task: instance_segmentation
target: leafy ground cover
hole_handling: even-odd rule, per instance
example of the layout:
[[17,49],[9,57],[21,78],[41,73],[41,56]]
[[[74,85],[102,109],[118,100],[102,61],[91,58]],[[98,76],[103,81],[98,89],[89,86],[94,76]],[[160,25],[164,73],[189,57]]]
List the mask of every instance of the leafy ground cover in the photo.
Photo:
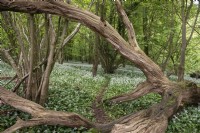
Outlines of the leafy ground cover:
[[[94,110],[92,106],[95,100],[105,83],[109,81],[107,85],[103,96],[101,100],[103,100],[122,93],[130,91],[140,82],[144,81],[145,79],[144,75],[137,69],[128,65],[124,68],[117,69],[115,74],[108,75],[104,74],[101,68],[99,69],[97,77],[93,78],[91,71],[91,65],[85,64],[70,63],[66,63],[62,65],[58,64],[57,63],[51,75],[50,84],[49,97],[48,102],[44,105],[48,109],[71,112],[75,112],[80,114],[92,121],[96,121]],[[200,133],[200,104],[199,106],[187,107],[171,119],[168,128],[167,133]],[[137,100],[130,102],[123,103],[114,105],[109,105],[103,104],[102,107],[108,117],[110,121],[124,115],[129,114],[135,111],[147,108],[153,104],[160,101],[162,98],[158,95],[153,94],[149,94]],[[19,117],[25,120],[30,118],[30,116],[13,108],[6,105],[0,105],[0,131],[2,131],[6,128],[14,124],[18,116]],[[47,126],[45,125],[32,128],[28,128],[18,132],[45,133],[77,133],[81,132],[88,133],[95,132],[91,129],[87,131],[84,127],[80,128],[73,128],[75,129],[59,126]],[[3,63],[0,63],[0,68],[1,72],[0,77],[6,77],[13,76],[14,74],[10,67]],[[186,80],[192,80],[197,83],[200,83],[200,80],[193,79],[186,75]],[[4,80],[0,80],[0,85],[5,85],[8,81]],[[6,86],[8,88],[12,88],[13,84],[12,83]],[[177,78],[174,76],[170,77],[175,80]]]

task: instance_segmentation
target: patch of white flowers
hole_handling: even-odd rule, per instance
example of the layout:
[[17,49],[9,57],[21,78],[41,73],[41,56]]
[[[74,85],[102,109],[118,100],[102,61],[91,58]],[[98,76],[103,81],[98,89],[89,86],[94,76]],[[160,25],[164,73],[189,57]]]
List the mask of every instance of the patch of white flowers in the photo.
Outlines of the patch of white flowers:
[[136,85],[141,82],[145,80],[144,78],[140,77],[131,78],[126,76],[119,77],[115,76],[117,77],[112,77],[110,83],[110,85],[130,85],[130,84],[135,86]]
[[194,78],[192,78],[188,75],[186,75],[185,78],[185,80],[188,80],[195,83],[200,84],[200,79]]
[[[184,78],[184,79],[195,83],[200,84],[200,79],[190,77],[189,75],[185,75]],[[176,81],[178,79],[177,76],[173,75],[171,75],[170,78],[171,79]]]

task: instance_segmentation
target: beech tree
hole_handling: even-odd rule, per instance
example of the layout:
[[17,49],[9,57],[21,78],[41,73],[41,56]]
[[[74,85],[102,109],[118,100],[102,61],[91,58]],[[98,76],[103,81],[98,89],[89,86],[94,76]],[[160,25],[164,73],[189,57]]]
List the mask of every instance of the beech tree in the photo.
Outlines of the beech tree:
[[106,39],[119,53],[130,61],[143,72],[146,77],[146,81],[138,85],[132,92],[118,96],[109,99],[109,102],[113,103],[120,103],[125,101],[134,100],[143,96],[149,93],[159,93],[162,97],[161,102],[151,106],[151,107],[123,117],[107,124],[103,124],[93,123],[79,115],[74,113],[54,111],[48,110],[35,103],[20,97],[0,86],[0,98],[3,102],[32,115],[32,119],[25,121],[18,119],[17,122],[12,126],[3,132],[8,133],[13,132],[19,129],[26,127],[44,124],[55,125],[62,125],[70,127],[78,127],[83,126],[89,128],[95,128],[102,132],[122,133],[127,132],[152,133],[164,133],[168,124],[168,119],[174,115],[180,108],[187,104],[197,104],[200,100],[200,88],[195,83],[182,81],[183,82],[172,82],[166,77],[158,65],[151,60],[140,48],[136,39],[134,29],[125,12],[119,0],[115,0],[117,10],[120,17],[121,17],[126,29],[128,37],[127,41],[105,20],[88,11],[80,9],[63,2],[51,0],[43,1],[37,1],[17,0],[13,1],[7,0],[0,0],[0,11],[10,11],[34,14],[47,13],[69,18],[77,21],[88,27]]

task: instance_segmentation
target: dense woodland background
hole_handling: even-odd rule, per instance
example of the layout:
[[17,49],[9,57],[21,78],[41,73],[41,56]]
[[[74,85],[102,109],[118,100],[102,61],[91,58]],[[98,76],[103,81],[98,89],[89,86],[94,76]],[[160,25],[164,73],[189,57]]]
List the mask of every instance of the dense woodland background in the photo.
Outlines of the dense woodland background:
[[[1,64],[0,62],[1,78],[0,85],[11,90],[21,96],[34,102],[38,103],[48,109],[60,111],[75,112],[82,115],[94,122],[105,123],[126,115],[143,109],[147,109],[150,105],[161,102],[160,95],[151,93],[137,100],[129,102],[110,105],[107,100],[118,95],[129,92],[141,82],[144,82],[147,77],[137,68],[137,64],[133,65],[131,61],[125,57],[107,41],[105,37],[94,32],[85,26],[67,17],[63,17],[46,13],[42,14],[34,14],[3,11],[0,15],[0,52]],[[191,81],[199,85],[200,71],[200,19],[199,15],[200,9],[200,5],[198,1],[189,1],[185,0],[177,1],[154,0],[150,1],[136,0],[121,0],[124,9],[129,19],[133,25],[139,47],[143,50],[146,55],[156,63],[170,80],[175,81],[182,81],[186,80]],[[66,0],[65,2],[69,4],[89,11],[99,16],[103,23],[109,22],[125,40],[129,40],[129,34],[123,21],[116,9],[115,1],[111,0]],[[200,130],[200,110],[197,102],[191,106],[186,106],[170,120],[167,132],[181,132],[186,133],[191,132],[198,133]],[[27,120],[31,118],[31,116],[0,102],[0,116],[0,132],[14,124],[18,117]],[[76,128],[71,128],[56,126],[39,126],[41,127],[23,129],[22,132],[94,132],[97,130],[92,128],[88,130],[84,127]],[[99,110],[102,118],[97,115]],[[8,84],[8,79],[12,81]]]

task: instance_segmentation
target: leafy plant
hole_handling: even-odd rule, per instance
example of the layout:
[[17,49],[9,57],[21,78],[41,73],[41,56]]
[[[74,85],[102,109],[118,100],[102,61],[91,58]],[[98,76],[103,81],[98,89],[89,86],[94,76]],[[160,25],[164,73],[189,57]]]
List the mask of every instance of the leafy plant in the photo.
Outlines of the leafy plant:
[[[95,122],[93,111],[91,106],[97,96],[105,83],[107,78],[110,78],[110,81],[106,90],[105,94],[103,98],[106,99],[132,90],[139,82],[143,82],[145,79],[144,75],[137,69],[133,67],[129,66],[122,68],[117,69],[115,74],[106,75],[102,73],[102,69],[99,70],[97,77],[93,78],[91,72],[91,65],[85,64],[64,63],[63,65],[57,64],[56,65],[52,73],[50,81],[49,96],[48,100],[45,106],[48,109],[78,113],[91,120]],[[198,133],[200,130],[200,107],[187,107],[181,112],[176,115],[170,122],[168,128],[167,133]],[[104,104],[103,107],[106,112],[111,119],[115,119],[120,117],[134,112],[140,110],[147,108],[153,104],[158,102],[162,99],[159,95],[155,94],[149,94],[136,100],[119,104],[113,105],[112,106]],[[85,129],[84,127],[78,128],[70,128],[62,126],[53,126],[41,125],[43,126],[38,126],[24,129],[19,131],[19,133],[23,132],[38,133],[92,133],[97,131],[90,129]],[[4,106],[0,106],[0,112],[6,111],[5,113],[1,113],[0,122],[0,132],[4,130],[12,125],[16,122],[17,117],[25,120],[30,119],[30,115],[19,111],[7,105],[2,105]],[[0,70],[6,74],[10,71],[10,68],[5,65],[0,63]],[[186,80],[192,80],[198,83],[200,81],[193,79],[186,75]],[[4,85],[7,81],[0,81],[0,85]],[[174,80],[176,80],[175,76],[170,77]],[[7,87],[12,88],[12,84],[10,87],[8,85]]]

